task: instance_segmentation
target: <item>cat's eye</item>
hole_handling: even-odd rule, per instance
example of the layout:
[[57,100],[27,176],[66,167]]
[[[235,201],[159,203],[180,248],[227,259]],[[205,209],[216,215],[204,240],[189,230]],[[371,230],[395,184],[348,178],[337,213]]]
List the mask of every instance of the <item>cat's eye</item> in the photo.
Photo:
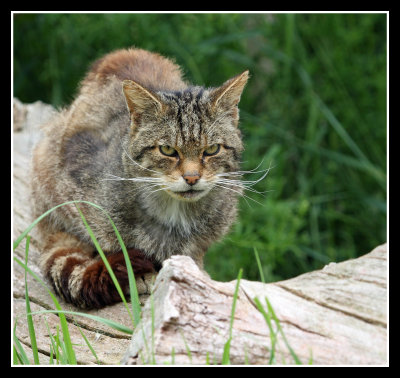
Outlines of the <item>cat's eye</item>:
[[162,145],[158,147],[161,153],[167,156],[174,157],[174,156],[178,156],[178,152],[173,147],[166,145]]
[[220,148],[220,145],[218,144],[214,144],[208,147],[204,150],[204,155],[206,156],[210,156],[215,155],[219,152]]

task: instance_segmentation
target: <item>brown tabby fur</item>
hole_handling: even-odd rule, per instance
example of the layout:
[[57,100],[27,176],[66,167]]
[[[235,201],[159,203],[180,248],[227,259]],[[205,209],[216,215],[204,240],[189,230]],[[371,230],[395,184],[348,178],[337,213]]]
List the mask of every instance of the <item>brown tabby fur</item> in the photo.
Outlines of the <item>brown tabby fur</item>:
[[[139,293],[148,292],[150,279],[159,269],[163,261],[173,254],[190,255],[201,268],[203,256],[210,245],[226,233],[236,217],[237,198],[242,190],[219,185],[219,175],[238,170],[243,147],[237,126],[239,117],[237,105],[248,77],[248,71],[225,82],[221,87],[209,88],[190,86],[183,80],[180,68],[170,60],[157,54],[139,49],[114,51],[95,62],[82,82],[76,100],[67,108],[62,110],[43,127],[46,135],[35,148],[32,163],[32,179],[33,215],[37,217],[52,207],[70,200],[83,200],[98,204],[111,216],[127,247],[134,270]],[[75,205],[66,205],[55,210],[38,225],[43,245],[40,265],[59,295],[69,302],[84,308],[101,307],[120,300],[102,261],[97,254]],[[128,292],[127,271],[119,243],[109,222],[102,212],[88,204],[79,204],[81,209],[108,259],[124,291]],[[171,146],[175,155],[165,156],[159,146]],[[220,145],[217,153],[208,155],[205,151],[215,144]]]

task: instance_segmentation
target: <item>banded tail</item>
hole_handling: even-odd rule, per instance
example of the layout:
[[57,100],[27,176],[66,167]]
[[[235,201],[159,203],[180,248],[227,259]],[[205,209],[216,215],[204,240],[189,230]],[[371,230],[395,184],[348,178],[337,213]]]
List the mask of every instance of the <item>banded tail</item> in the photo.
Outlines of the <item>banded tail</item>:
[[[50,237],[40,261],[44,274],[51,284],[56,293],[67,301],[78,307],[87,309],[92,308],[100,308],[121,301],[121,298],[117,291],[104,263],[98,255],[94,253],[92,249],[71,235],[60,232]],[[155,264],[146,258],[144,254],[139,250],[131,248],[128,252],[136,280],[137,289],[139,294],[149,294],[151,277],[156,273]],[[125,295],[129,293],[129,283],[124,254],[121,251],[106,257]]]

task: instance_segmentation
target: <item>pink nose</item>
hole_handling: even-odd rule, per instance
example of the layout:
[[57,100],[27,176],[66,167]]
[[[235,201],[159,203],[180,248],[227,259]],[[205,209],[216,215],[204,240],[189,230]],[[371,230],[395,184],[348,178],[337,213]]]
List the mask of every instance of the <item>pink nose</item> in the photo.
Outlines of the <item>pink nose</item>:
[[200,177],[199,173],[195,172],[188,172],[183,175],[183,177],[188,185],[192,185],[191,186],[196,184],[200,178]]

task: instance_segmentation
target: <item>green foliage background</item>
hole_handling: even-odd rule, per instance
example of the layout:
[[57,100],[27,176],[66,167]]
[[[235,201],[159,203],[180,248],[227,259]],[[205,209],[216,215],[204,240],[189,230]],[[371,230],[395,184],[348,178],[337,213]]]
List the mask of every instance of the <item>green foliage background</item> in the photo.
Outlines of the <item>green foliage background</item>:
[[[331,261],[341,261],[364,253],[386,241],[386,14],[126,14],[14,14],[13,26],[14,54],[14,95],[24,102],[40,100],[60,107],[72,102],[78,83],[93,60],[116,48],[134,46],[155,51],[172,58],[183,67],[187,80],[199,85],[215,86],[248,68],[252,76],[241,100],[241,126],[246,146],[243,169],[252,169],[262,162],[261,168],[273,167],[266,178],[254,188],[268,192],[263,195],[247,193],[254,201],[241,199],[239,220],[225,239],[211,248],[206,257],[206,268],[215,280],[234,280],[240,267],[244,268],[244,278],[259,280],[253,249],[258,248],[266,280],[271,281],[287,278],[318,268]],[[255,179],[260,176],[255,174],[247,179]]]

